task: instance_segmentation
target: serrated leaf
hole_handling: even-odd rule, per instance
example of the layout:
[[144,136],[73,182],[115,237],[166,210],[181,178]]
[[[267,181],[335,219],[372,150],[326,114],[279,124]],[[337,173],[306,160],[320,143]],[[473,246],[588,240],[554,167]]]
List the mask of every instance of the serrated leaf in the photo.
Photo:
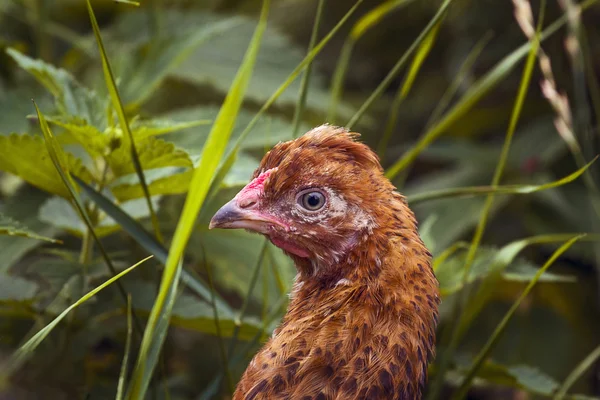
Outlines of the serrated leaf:
[[[146,172],[148,176],[152,176],[153,171],[157,171],[152,182],[148,184],[149,191],[152,196],[161,195],[167,195],[187,193],[193,174],[193,170],[189,169],[170,175],[173,170],[159,169],[161,170],[153,170]],[[144,196],[143,190],[140,184],[128,184],[118,185],[112,188],[112,194],[121,201],[127,201],[140,198]]]
[[[68,191],[56,170],[42,138],[38,136],[24,135],[18,135],[14,134],[9,136],[0,136],[0,169],[18,176],[29,183],[47,192],[61,196],[66,198],[70,196]],[[69,153],[65,153],[65,158],[66,166],[72,174],[76,175],[86,182],[92,182],[92,176],[88,170],[84,167],[81,161]]]
[[[18,192],[12,197],[7,198],[2,206],[3,214],[20,221],[32,230],[46,237],[54,237],[59,233],[57,229],[42,222],[37,218],[37,211],[47,196],[45,193],[36,190],[32,188],[27,188]],[[42,242],[21,237],[13,236],[0,235],[0,246],[2,257],[0,263],[0,273],[5,273],[28,252],[42,244]]]
[[[86,121],[73,117],[61,118],[46,117],[47,121],[66,130],[66,135],[74,140],[82,146],[87,151],[92,155],[101,156],[105,155],[110,148],[110,143],[114,136],[109,133],[100,131],[94,126],[87,124]],[[61,136],[61,142],[64,143],[65,139]]]
[[[166,141],[152,137],[149,137],[144,140],[136,144],[140,163],[143,171],[164,167],[186,167],[191,168],[193,164],[187,152]],[[136,173],[135,168],[131,160],[131,155],[129,149],[122,146],[108,155],[106,159],[114,176],[118,177],[129,174]]]
[[62,241],[51,238],[42,236],[35,233],[30,230],[25,226],[19,222],[12,219],[0,213],[0,235],[5,235],[26,237],[28,238],[46,241],[54,243],[62,243]]
[[81,117],[89,123],[102,129],[106,123],[104,117],[105,113],[105,101],[101,99],[93,92],[79,84],[70,73],[62,69],[56,67],[41,60],[33,59],[11,48],[6,49],[8,55],[12,57],[19,66],[31,74],[55,97],[57,108],[62,114]]
[[4,274],[0,274],[0,302],[5,301],[23,301],[32,299],[34,296],[39,286],[35,283],[16,276],[8,275]]

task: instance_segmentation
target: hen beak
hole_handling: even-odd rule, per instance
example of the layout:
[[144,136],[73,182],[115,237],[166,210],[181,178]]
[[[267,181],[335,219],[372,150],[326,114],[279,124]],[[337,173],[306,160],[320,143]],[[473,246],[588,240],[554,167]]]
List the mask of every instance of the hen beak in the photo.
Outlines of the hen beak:
[[240,207],[237,196],[220,208],[212,218],[209,225],[209,229],[219,228],[226,229],[246,229],[260,233],[266,233],[269,227],[275,225],[283,226],[281,223],[262,214],[254,208],[250,207],[246,208]]

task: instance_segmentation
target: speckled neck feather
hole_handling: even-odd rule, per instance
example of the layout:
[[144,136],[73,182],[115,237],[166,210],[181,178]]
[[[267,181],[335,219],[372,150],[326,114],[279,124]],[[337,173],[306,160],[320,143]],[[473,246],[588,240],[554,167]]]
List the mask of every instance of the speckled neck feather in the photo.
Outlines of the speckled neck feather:
[[[343,148],[343,152],[331,152],[329,158],[341,158],[340,166],[332,167],[327,176],[347,174],[357,181],[364,179],[343,196],[357,196],[351,203],[362,205],[340,217],[338,236],[329,237],[326,232],[316,231],[315,235],[322,235],[324,244],[305,245],[314,255],[311,259],[292,255],[298,271],[287,313],[271,338],[254,358],[242,378],[234,395],[234,400],[271,399],[339,400],[346,399],[420,399],[427,379],[427,364],[434,354],[439,299],[438,284],[431,267],[431,256],[418,235],[416,221],[405,200],[383,176],[378,160],[370,150],[341,129],[327,126],[327,130],[337,130],[328,143],[329,148]],[[304,157],[304,165],[310,165],[309,153],[302,153],[314,138],[309,132],[306,144],[298,140],[281,144],[264,158],[255,176],[262,171],[279,165],[278,175],[285,169],[295,172],[297,157]],[[267,183],[279,191],[289,188],[290,183],[279,180],[274,173]],[[324,146],[323,140],[314,146]]]

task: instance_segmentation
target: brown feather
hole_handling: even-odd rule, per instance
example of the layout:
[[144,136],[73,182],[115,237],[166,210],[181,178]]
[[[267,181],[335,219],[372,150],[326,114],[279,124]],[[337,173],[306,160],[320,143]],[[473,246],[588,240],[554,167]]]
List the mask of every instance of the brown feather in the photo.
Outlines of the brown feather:
[[[266,179],[260,201],[261,211],[290,222],[294,240],[312,255],[308,258],[290,254],[298,270],[287,313],[272,337],[252,360],[237,387],[233,400],[272,399],[420,399],[427,379],[427,363],[434,356],[439,297],[438,284],[431,267],[431,257],[418,234],[416,220],[405,199],[384,176],[377,156],[365,145],[356,141],[358,135],[337,127],[323,125],[292,141],[279,144],[266,154],[253,178],[265,171],[278,168]],[[343,213],[330,212],[326,219],[311,220],[293,213],[288,200],[302,189],[313,186],[327,189],[341,198],[346,208]]]

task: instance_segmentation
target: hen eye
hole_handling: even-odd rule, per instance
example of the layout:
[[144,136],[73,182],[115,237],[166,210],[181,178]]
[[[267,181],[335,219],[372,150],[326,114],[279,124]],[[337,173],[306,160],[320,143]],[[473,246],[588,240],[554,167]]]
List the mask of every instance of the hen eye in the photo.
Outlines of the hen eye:
[[325,202],[325,196],[321,193],[317,191],[311,191],[313,192],[308,192],[301,195],[299,199],[299,204],[304,208],[309,211],[316,211],[320,209],[324,206]]

